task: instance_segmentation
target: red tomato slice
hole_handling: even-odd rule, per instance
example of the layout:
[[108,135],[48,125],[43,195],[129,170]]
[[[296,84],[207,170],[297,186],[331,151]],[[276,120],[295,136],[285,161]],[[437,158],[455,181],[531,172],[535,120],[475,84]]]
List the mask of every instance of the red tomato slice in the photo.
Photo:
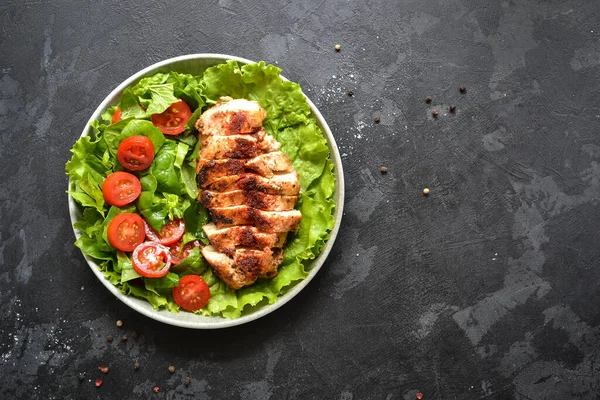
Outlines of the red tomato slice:
[[166,135],[176,135],[184,132],[186,125],[192,114],[190,108],[184,101],[181,100],[172,104],[162,114],[152,114],[152,123],[161,130],[162,133]]
[[108,204],[121,207],[130,203],[137,199],[141,192],[141,185],[139,180],[135,175],[121,171],[110,174],[103,183],[102,188],[103,197]]
[[136,248],[143,242],[145,237],[144,226],[144,221],[139,215],[131,213],[122,213],[113,218],[108,225],[107,230],[108,240],[112,246],[119,250],[128,252],[132,251]]
[[185,232],[185,223],[183,219],[176,218],[170,221],[163,226],[160,233],[157,233],[147,222],[145,226],[146,231],[146,235],[150,241],[157,242],[163,245],[170,245],[180,240],[183,236]]
[[151,165],[154,158],[154,147],[152,142],[148,137],[137,135],[124,139],[119,145],[117,155],[120,164],[125,168],[134,171],[140,171],[146,169]]
[[117,108],[114,113],[112,117],[112,119],[111,123],[114,124],[119,121],[121,120],[122,114],[122,110],[119,108]]
[[165,276],[169,271],[171,264],[171,256],[167,247],[155,242],[144,242],[135,248],[132,255],[132,264],[135,271],[141,275],[148,278],[159,278]]
[[181,241],[170,246],[170,252],[172,260],[172,264],[176,265],[180,263],[189,256],[193,249],[202,245],[197,239],[193,241],[188,243],[183,246]]
[[187,275],[179,279],[179,285],[173,288],[173,296],[176,303],[185,310],[192,311],[199,310],[207,304],[210,298],[210,289],[204,280],[200,277],[196,275]]

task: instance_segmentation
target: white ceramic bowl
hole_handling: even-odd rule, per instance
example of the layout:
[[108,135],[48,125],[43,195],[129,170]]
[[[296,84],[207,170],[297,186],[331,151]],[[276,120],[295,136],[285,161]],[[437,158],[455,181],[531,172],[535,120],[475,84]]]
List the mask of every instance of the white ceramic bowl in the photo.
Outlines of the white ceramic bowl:
[[[314,277],[325,261],[332,247],[339,229],[343,212],[344,198],[344,180],[341,159],[332,133],[324,118],[312,102],[307,97],[307,101],[318,124],[326,136],[334,168],[336,183],[334,198],[336,203],[335,216],[335,223],[329,239],[320,254],[306,265],[309,274],[307,278],[297,284],[290,290],[278,298],[275,303],[264,306],[249,314],[236,319],[227,319],[220,317],[207,317],[187,312],[172,313],[167,310],[156,311],[147,301],[123,294],[104,277],[94,260],[84,254],[86,260],[93,272],[109,291],[124,303],[133,309],[153,319],[167,324],[194,329],[219,329],[243,324],[259,318],[274,311],[286,303],[299,293]],[[96,109],[82,131],[82,136],[90,135],[91,131],[90,122],[99,119],[101,114],[109,107],[119,103],[120,97],[123,90],[141,78],[160,72],[174,71],[196,75],[202,74],[204,70],[212,66],[223,63],[227,60],[236,60],[240,65],[252,63],[252,61],[237,57],[219,54],[191,54],[168,59],[152,65],[136,73],[124,81],[108,95]],[[72,223],[80,219],[82,214],[82,208],[69,196],[69,210]],[[75,236],[79,239],[80,233],[74,229]]]

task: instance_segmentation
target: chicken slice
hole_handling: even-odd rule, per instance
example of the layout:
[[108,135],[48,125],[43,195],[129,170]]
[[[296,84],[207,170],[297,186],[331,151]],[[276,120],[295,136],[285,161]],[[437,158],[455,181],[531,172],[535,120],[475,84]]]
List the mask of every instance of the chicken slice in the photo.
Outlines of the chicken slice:
[[232,135],[230,136],[208,136],[202,142],[202,147],[200,151],[200,157],[206,159],[224,159],[228,158],[241,159],[253,158],[267,152],[279,151],[280,145],[272,136],[267,135],[258,138],[251,135]]
[[275,151],[269,153],[261,154],[246,162],[245,167],[256,172],[261,175],[268,178],[272,177],[274,173],[283,172],[289,172],[292,168],[291,163],[288,157],[280,151]]
[[[292,169],[290,160],[281,151],[277,151],[269,153],[263,154],[248,160],[232,158],[220,159],[211,159],[199,158],[197,166],[197,183],[202,188],[207,187],[218,178],[229,176],[238,176],[247,171],[255,172],[267,178],[273,177],[277,173],[288,172]],[[212,190],[222,190],[216,188]]]
[[251,191],[237,190],[225,192],[220,192],[205,190],[200,193],[200,200],[206,208],[225,207],[240,205],[247,205],[254,208],[267,211],[284,211],[293,209],[298,199],[298,196],[274,195],[258,191]]
[[238,159],[224,159],[216,160],[200,158],[197,165],[197,182],[200,188],[212,183],[215,179],[232,175],[239,175],[245,172],[245,167],[246,161]]
[[261,231],[268,233],[288,232],[289,231],[296,232],[303,215],[298,210],[278,211],[264,211],[256,209],[246,205],[240,206],[210,208],[209,211],[213,223],[219,228],[237,225],[254,225]]
[[282,249],[273,249],[265,248],[261,250],[249,249],[236,249],[234,255],[230,257],[223,253],[218,252],[213,246],[205,246],[202,250],[202,254],[218,276],[228,285],[235,290],[253,283],[259,278],[269,278],[274,277],[277,273],[277,268],[283,257]]
[[206,136],[217,135],[233,135],[249,133],[254,133],[262,128],[262,123],[266,116],[266,111],[262,108],[258,102],[241,99],[233,99],[229,97],[221,97],[216,105],[205,111],[200,117],[196,123],[196,127],[201,134]]
[[[249,173],[243,174],[236,181],[222,189],[222,191],[242,190],[251,191],[259,191],[271,194],[278,195],[297,196],[300,191],[300,185],[298,175],[296,171],[290,171],[292,172],[281,174],[276,174],[270,178],[266,178],[256,174]],[[218,185],[218,179],[214,183]],[[212,190],[209,186],[207,189]]]
[[218,229],[215,224],[209,223],[202,227],[208,238],[212,246],[218,251],[232,256],[237,246],[242,246],[255,249],[274,248],[281,248],[285,243],[287,232],[275,233],[268,233],[260,232],[256,227],[245,225],[240,225]]

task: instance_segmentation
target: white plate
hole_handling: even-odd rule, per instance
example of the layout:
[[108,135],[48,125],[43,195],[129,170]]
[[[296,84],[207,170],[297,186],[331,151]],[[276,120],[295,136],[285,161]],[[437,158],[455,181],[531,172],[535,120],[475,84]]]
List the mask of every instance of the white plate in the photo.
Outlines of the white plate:
[[[249,314],[236,319],[227,319],[220,317],[207,317],[187,312],[173,313],[167,310],[155,311],[148,302],[122,293],[104,277],[94,260],[84,254],[86,260],[93,272],[109,291],[124,303],[133,309],[153,319],[167,324],[194,329],[219,329],[243,324],[259,318],[274,311],[286,303],[299,293],[314,277],[325,261],[333,245],[339,229],[343,212],[344,196],[344,180],[341,159],[333,136],[329,127],[321,114],[312,102],[307,97],[307,101],[318,124],[326,136],[334,168],[336,183],[334,198],[336,205],[334,218],[335,223],[329,239],[322,251],[314,260],[307,262],[306,267],[309,272],[308,277],[297,284],[290,290],[278,298],[275,303],[264,306]],[[196,75],[202,74],[204,70],[212,66],[223,63],[227,60],[236,60],[240,65],[252,63],[252,61],[237,57],[219,54],[192,54],[168,59],[154,64],[136,73],[124,81],[106,97],[94,112],[82,132],[81,136],[91,135],[90,123],[100,118],[101,114],[109,107],[119,103],[120,97],[123,90],[143,77],[152,75],[158,72],[174,71]],[[72,223],[78,221],[82,215],[82,208],[69,196],[69,210]],[[76,239],[81,234],[74,228]]]

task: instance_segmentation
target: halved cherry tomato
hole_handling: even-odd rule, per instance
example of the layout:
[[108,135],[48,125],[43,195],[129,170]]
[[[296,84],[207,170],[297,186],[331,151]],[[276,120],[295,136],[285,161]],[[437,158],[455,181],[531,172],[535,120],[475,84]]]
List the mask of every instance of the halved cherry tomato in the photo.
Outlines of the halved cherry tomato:
[[107,203],[114,206],[121,207],[132,202],[138,198],[141,192],[141,185],[139,179],[134,175],[127,172],[120,171],[110,174],[103,183],[102,190],[103,196]]
[[210,289],[204,280],[200,277],[196,275],[188,275],[180,278],[178,286],[173,287],[173,296],[176,303],[185,310],[192,311],[199,310],[207,304],[210,298]]
[[145,237],[144,226],[144,221],[139,215],[131,213],[122,213],[113,218],[108,225],[107,230],[108,240],[112,246],[119,250],[128,252],[132,251],[136,248],[143,242]]
[[111,123],[114,124],[119,121],[121,120],[122,114],[122,110],[119,108],[117,108],[114,113],[112,117],[112,119]]
[[147,222],[145,226],[146,231],[146,235],[150,241],[157,242],[163,245],[170,245],[176,242],[182,238],[185,232],[185,223],[183,219],[176,218],[172,220],[165,224],[158,234]]
[[176,135],[184,132],[186,125],[192,114],[190,108],[184,101],[181,100],[172,104],[162,114],[152,114],[152,123],[161,130],[162,133],[166,135]]
[[171,256],[167,247],[155,242],[144,242],[135,248],[132,255],[132,264],[135,271],[142,276],[149,278],[159,278],[165,276],[169,271],[171,264]]
[[194,248],[202,246],[199,240],[195,240],[187,243],[183,246],[181,241],[180,241],[170,246],[169,247],[173,265],[176,265],[180,263],[188,257]]
[[119,145],[117,155],[120,164],[126,169],[134,171],[140,171],[146,169],[151,165],[154,158],[154,146],[151,140],[147,137],[138,135],[125,138]]

